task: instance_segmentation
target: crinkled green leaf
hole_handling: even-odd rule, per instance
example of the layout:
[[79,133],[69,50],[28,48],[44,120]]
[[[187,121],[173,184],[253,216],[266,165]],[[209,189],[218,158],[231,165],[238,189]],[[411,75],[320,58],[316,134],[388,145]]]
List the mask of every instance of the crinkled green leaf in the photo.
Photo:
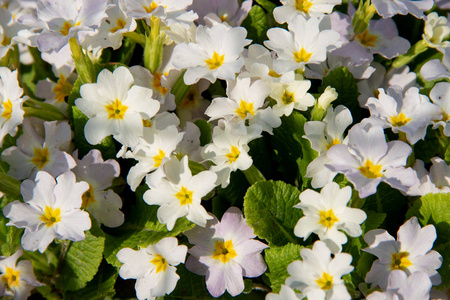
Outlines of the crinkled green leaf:
[[210,143],[212,134],[211,124],[206,121],[207,120],[201,119],[199,119],[194,122],[194,124],[199,128],[200,132],[200,142],[201,146],[205,146],[206,144]]
[[290,243],[280,247],[272,247],[265,250],[265,260],[268,266],[268,271],[266,273],[270,281],[271,287],[273,292],[278,294],[281,289],[281,285],[285,283],[286,278],[289,277],[289,273],[287,271],[287,266],[291,263],[296,260],[301,260],[300,252],[303,247],[299,245]]
[[292,208],[294,205],[299,203],[299,197],[300,191],[295,187],[280,181],[266,181],[264,182],[258,182],[249,188],[244,198],[244,212],[249,226],[253,228],[256,235],[261,238],[265,239],[275,246],[281,246],[290,243],[298,243],[299,239],[294,235],[293,231],[296,224],[302,215],[301,209]]
[[258,4],[266,10],[271,13],[276,6],[276,4],[269,0],[255,0]]
[[93,226],[90,231],[87,231],[85,240],[78,242],[72,242],[69,247],[62,266],[61,273],[56,282],[56,287],[66,291],[71,291],[80,289],[86,286],[87,282],[91,281],[97,272],[102,259],[105,242],[104,232],[97,226]]
[[267,38],[266,33],[269,28],[269,25],[267,20],[266,13],[261,6],[257,5],[253,5],[248,15],[243,22],[241,26],[247,29],[247,38],[251,39],[255,43],[262,44]]
[[133,56],[135,52],[136,42],[131,39],[127,37],[125,37],[122,42],[122,46],[119,49],[112,52],[112,57],[111,61],[116,61],[122,63],[126,65],[129,65]]

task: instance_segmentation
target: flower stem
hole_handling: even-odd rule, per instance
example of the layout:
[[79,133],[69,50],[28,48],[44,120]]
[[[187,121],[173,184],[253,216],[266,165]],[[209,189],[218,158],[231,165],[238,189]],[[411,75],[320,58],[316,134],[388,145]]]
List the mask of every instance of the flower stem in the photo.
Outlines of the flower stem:
[[266,181],[265,177],[263,175],[256,166],[252,165],[251,167],[244,171],[243,172],[250,185],[252,185],[257,182],[264,181]]

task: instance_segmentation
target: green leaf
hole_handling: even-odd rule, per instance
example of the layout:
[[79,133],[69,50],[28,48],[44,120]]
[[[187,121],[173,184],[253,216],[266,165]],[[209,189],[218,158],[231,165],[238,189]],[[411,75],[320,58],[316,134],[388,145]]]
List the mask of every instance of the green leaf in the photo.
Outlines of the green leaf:
[[85,287],[88,282],[93,279],[94,276],[97,272],[102,259],[105,241],[104,233],[98,226],[94,226],[90,231],[86,232],[86,236],[85,240],[78,242],[72,242],[66,254],[64,262],[62,266],[60,275],[57,280],[56,287],[67,291],[77,290]]
[[[423,161],[426,163],[430,163],[432,158],[436,156],[442,156],[438,154],[440,154],[441,148],[443,152],[446,149],[442,149],[442,145],[439,138],[439,130],[433,130],[429,127],[426,135],[424,140],[420,140],[413,146],[415,158]],[[449,158],[448,164],[450,162],[450,158],[448,157],[446,151],[445,153],[445,159]]]
[[373,262],[376,258],[375,256],[371,254],[363,251],[357,262],[356,267],[355,269],[357,274],[364,278],[371,268],[373,263]]
[[21,182],[18,180],[6,174],[2,173],[0,173],[0,191],[6,195],[10,196],[17,199],[21,199],[22,197],[20,192],[20,188]]
[[369,231],[374,229],[378,229],[385,219],[387,214],[383,213],[378,213],[371,210],[366,210],[367,217],[365,221],[361,226],[362,230],[363,230],[363,234],[368,232]]
[[112,57],[111,61],[116,61],[122,63],[126,65],[130,65],[131,60],[135,52],[136,42],[130,38],[126,37],[125,37],[122,42],[122,46],[117,50],[112,52]]
[[212,211],[215,216],[220,219],[223,213],[231,206],[235,206],[242,207],[244,199],[245,194],[250,186],[244,174],[239,170],[235,171],[237,172],[232,172],[230,176],[230,184],[225,188],[217,187],[217,196],[213,198],[213,209]]
[[200,142],[201,146],[205,146],[206,144],[210,143],[212,135],[211,124],[206,121],[207,120],[201,119],[199,119],[194,122],[194,124],[199,128],[200,132]]
[[129,217],[123,225],[114,230],[114,234],[106,234],[105,248],[104,255],[108,263],[118,268],[122,265],[115,255],[123,248],[135,248],[139,246],[146,247],[157,242],[163,238],[176,236],[181,233],[194,227],[196,225],[188,221],[185,217],[178,219],[172,231],[168,231],[166,225],[158,222],[157,217],[157,211],[160,206],[154,205],[147,205],[142,199],[143,194],[149,188],[145,186],[140,186],[136,191],[137,203],[131,209]]
[[273,10],[276,6],[276,4],[268,0],[255,0],[257,3],[267,11],[270,13],[272,13]]
[[241,26],[247,29],[247,38],[252,39],[254,43],[262,44],[267,38],[266,33],[269,28],[268,19],[267,21],[266,13],[261,6],[257,5],[253,5],[248,15],[243,22]]
[[360,122],[361,118],[361,109],[357,98],[359,94],[357,85],[355,79],[346,67],[341,67],[331,71],[327,76],[323,78],[322,84],[318,91],[322,94],[328,85],[335,88],[338,95],[338,99],[332,102],[332,106],[335,107],[339,105],[344,105],[351,111],[354,123]]
[[287,271],[287,266],[291,263],[296,260],[301,260],[300,252],[303,247],[299,245],[288,243],[290,244],[280,247],[272,247],[265,250],[265,260],[268,266],[268,272],[266,273],[270,281],[271,286],[273,293],[279,293],[281,289],[281,285],[285,283],[286,278],[289,277],[289,273]]
[[264,182],[258,182],[249,188],[244,198],[244,212],[249,226],[253,228],[256,235],[261,238],[265,239],[275,246],[281,246],[290,243],[298,244],[299,239],[293,234],[293,230],[297,222],[302,215],[301,210],[292,207],[299,202],[299,195],[300,193],[296,187],[287,184],[281,181],[266,181]]

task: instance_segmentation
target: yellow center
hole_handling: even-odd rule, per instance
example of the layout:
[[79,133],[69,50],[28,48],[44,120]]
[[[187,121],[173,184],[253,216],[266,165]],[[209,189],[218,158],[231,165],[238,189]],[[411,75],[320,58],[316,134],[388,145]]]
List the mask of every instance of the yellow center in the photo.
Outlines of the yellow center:
[[409,254],[406,252],[401,252],[399,253],[393,253],[392,255],[391,270],[404,270],[413,264],[411,262],[408,258]]
[[281,77],[283,75],[281,75],[276,72],[272,70],[270,70],[268,74],[269,76],[277,78]]
[[306,0],[296,0],[295,2],[295,6],[298,11],[304,11],[302,12],[308,13],[309,10],[312,6],[313,5],[310,1]]
[[362,174],[368,178],[377,178],[382,176],[381,169],[382,171],[382,165],[375,165],[368,159],[367,159],[364,165],[358,168]]
[[6,267],[6,270],[4,274],[1,279],[7,287],[11,288],[19,286],[20,271],[14,269],[9,267]]
[[61,219],[60,214],[61,216],[61,212],[59,208],[53,209],[52,207],[46,206],[44,212],[45,213],[41,215],[40,219],[44,222],[47,227],[51,227],[52,226],[56,223],[58,223]]
[[117,32],[119,30],[123,29],[125,27],[126,23],[126,21],[122,19],[117,19],[117,21],[116,26],[110,29],[110,32],[113,33]]
[[2,40],[0,44],[4,46],[6,46],[10,45],[12,38],[5,35],[4,35]]
[[12,109],[13,105],[11,101],[8,98],[7,101],[6,101],[2,103],[3,109],[3,113],[2,111],[1,117],[6,118],[4,119],[9,120],[11,117],[12,113]]
[[144,127],[148,127],[148,128],[152,126],[152,121],[149,119],[144,119],[142,120],[143,124]]
[[313,54],[308,52],[302,47],[298,52],[294,52],[293,54],[295,59],[297,63],[306,62],[308,62],[312,55]]
[[333,276],[329,275],[329,274],[324,272],[321,278],[317,279],[316,282],[322,290],[330,290],[333,285]]
[[127,111],[128,107],[124,105],[117,99],[111,104],[105,105],[105,109],[107,110],[109,119],[115,119],[122,120],[124,116],[126,111]]
[[158,254],[154,254],[155,258],[153,258],[150,262],[156,266],[156,273],[158,273],[162,271],[164,272],[166,269],[168,264],[164,257]]
[[159,153],[153,157],[154,163],[155,161],[154,167],[157,168],[161,165],[162,161],[165,157],[165,152],[163,150],[159,149]]
[[287,105],[295,101],[295,98],[294,93],[291,93],[286,90],[285,90],[283,95],[282,96],[281,100],[282,100],[285,105]]
[[222,263],[226,263],[231,259],[237,256],[237,254],[233,247],[232,239],[224,242],[220,241],[216,241],[214,246],[215,250],[212,256],[213,260],[214,259],[220,260]]
[[70,22],[66,21],[65,21],[60,32],[62,35],[67,36],[69,33],[69,31],[72,27],[80,25],[81,22],[80,21],[76,23],[74,24],[76,25],[72,25]]
[[326,146],[328,150],[329,149],[332,147],[332,146],[340,144],[340,140],[336,138],[334,139],[333,139],[331,143],[330,143]]
[[327,211],[319,211],[320,217],[319,223],[324,226],[330,229],[335,223],[339,221],[339,220],[335,215],[332,209],[331,209]]
[[240,152],[238,148],[234,146],[231,146],[231,149],[229,153],[225,155],[228,159],[230,164],[234,162],[239,158]]
[[150,5],[151,6],[143,6],[144,10],[145,8],[146,13],[150,13],[154,11],[153,10],[157,7],[159,6],[153,1],[152,2]]
[[219,68],[222,65],[224,61],[224,55],[220,55],[216,52],[214,52],[212,58],[205,60],[205,62],[209,67],[211,70]]
[[52,90],[55,95],[55,99],[59,102],[64,102],[66,96],[70,95],[71,91],[72,91],[73,85],[67,82],[67,81],[64,75],[60,75],[60,77],[57,83]]
[[252,116],[254,116],[254,110],[253,103],[247,103],[246,101],[242,100],[241,101],[238,109],[236,109],[235,113],[243,119],[245,119],[249,113]]
[[94,190],[93,192],[92,186],[89,185],[89,189],[82,195],[82,206],[83,208],[87,208],[90,205],[96,202],[94,195]]
[[198,93],[194,85],[192,87],[188,92],[185,97],[181,100],[180,104],[179,104],[181,108],[195,107],[197,100],[197,93]]
[[224,13],[226,14],[222,14],[222,16],[220,16],[221,21],[223,22],[227,21],[228,14]]
[[159,93],[163,95],[167,94],[168,91],[169,90],[161,85],[161,80],[162,74],[157,72],[152,76],[154,76],[153,81],[153,86]]
[[366,47],[375,47],[375,44],[379,36],[370,34],[368,29],[366,29],[363,33],[359,34],[356,35],[356,37],[361,44]]
[[406,117],[404,113],[401,113],[396,116],[391,116],[391,124],[396,127],[400,127],[406,125],[410,120],[411,122],[411,118],[406,118]]
[[180,205],[182,205],[191,204],[192,202],[193,195],[193,191],[188,190],[183,186],[182,186],[179,192],[175,194],[175,197],[180,201]]
[[37,167],[40,171],[49,161],[49,151],[48,149],[44,147],[45,148],[35,148],[34,151],[34,156],[31,160],[32,163],[37,166]]

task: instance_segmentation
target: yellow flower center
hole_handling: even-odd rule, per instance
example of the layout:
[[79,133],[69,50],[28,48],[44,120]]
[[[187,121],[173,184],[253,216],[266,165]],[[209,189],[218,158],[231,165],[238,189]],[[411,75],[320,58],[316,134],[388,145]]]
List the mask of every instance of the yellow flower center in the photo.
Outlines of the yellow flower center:
[[115,119],[122,120],[124,116],[126,111],[127,111],[128,107],[122,104],[120,100],[116,99],[112,104],[105,105],[105,109],[106,109],[109,115],[108,114],[108,119]]
[[321,278],[317,279],[316,282],[322,290],[330,290],[333,285],[333,276],[329,275],[328,273],[324,272]]
[[291,93],[286,90],[285,89],[283,96],[282,94],[282,99],[281,99],[284,104],[287,105],[295,101],[295,98],[294,93]]
[[165,152],[163,150],[159,149],[159,153],[153,157],[154,163],[155,161],[154,167],[157,168],[161,165],[162,161],[165,157]]
[[302,11],[306,13],[308,13],[309,9],[312,7],[313,3],[307,0],[296,0],[295,2],[295,6],[298,11]]
[[83,208],[87,208],[90,205],[96,202],[94,195],[94,192],[91,185],[89,185],[89,189],[82,195],[82,206]]
[[334,138],[331,143],[330,143],[326,146],[327,148],[327,150],[331,148],[332,146],[340,144],[340,140],[336,138]]
[[59,208],[53,209],[52,207],[46,206],[44,212],[45,213],[41,215],[40,219],[44,222],[47,227],[51,227],[52,226],[56,223],[58,223],[61,219],[60,214],[61,216],[61,212]]
[[34,156],[31,160],[32,163],[37,166],[37,167],[40,171],[49,161],[49,151],[48,149],[44,147],[45,148],[35,148],[34,151]]
[[11,288],[19,286],[20,271],[14,269],[9,267],[6,267],[6,270],[4,274],[1,279],[7,287]]
[[150,262],[156,266],[156,273],[158,273],[162,271],[164,272],[166,269],[168,264],[164,257],[158,254],[154,254],[155,258],[153,258]]
[[364,165],[358,168],[362,174],[368,178],[377,178],[382,176],[381,169],[382,171],[382,165],[376,164],[378,165],[374,165],[369,159],[367,159]]
[[231,259],[237,256],[237,254],[233,247],[232,239],[224,242],[220,241],[216,241],[214,246],[215,250],[212,256],[213,260],[214,259],[220,260],[222,263],[226,263]]
[[335,223],[339,221],[339,220],[335,215],[332,209],[331,209],[327,211],[319,211],[320,217],[319,223],[324,226],[330,229]]
[[234,162],[239,158],[240,152],[238,148],[234,146],[231,146],[231,149],[229,153],[225,155],[228,159],[230,164]]
[[10,45],[12,38],[7,36],[8,35],[4,35],[2,40],[0,44],[4,46],[6,46]]
[[220,55],[216,52],[214,52],[212,58],[205,60],[205,62],[209,67],[211,70],[219,68],[223,63],[224,61],[224,56],[226,55]]
[[162,86],[161,84],[161,80],[162,74],[158,72],[157,72],[152,76],[154,76],[153,81],[153,86],[159,93],[163,95],[167,94],[168,90],[167,88]]
[[391,124],[396,127],[400,127],[406,125],[410,120],[411,122],[411,118],[407,118],[404,113],[401,113],[396,116],[391,116]]
[[196,104],[198,97],[197,95],[198,93],[194,85],[191,88],[186,95],[181,101],[179,105],[179,107],[183,108],[194,107]]
[[254,116],[254,110],[253,103],[247,103],[246,101],[242,100],[241,101],[238,109],[236,109],[235,113],[243,119],[245,119],[249,113],[252,116]]
[[370,34],[368,29],[366,29],[363,33],[359,34],[356,35],[356,37],[361,44],[366,47],[375,47],[375,44],[378,38],[378,36],[376,35]]
[[67,81],[64,75],[60,75],[60,77],[57,83],[52,90],[55,95],[55,99],[59,102],[64,102],[66,96],[70,95],[71,91],[72,91],[73,85],[67,82]]
[[276,72],[272,70],[270,70],[268,74],[269,76],[277,78],[281,77],[283,75],[281,75]]
[[228,15],[229,14],[224,13],[226,14],[222,14],[220,17],[221,21],[223,22],[227,21]]
[[151,6],[143,6],[144,10],[145,8],[146,13],[150,13],[154,11],[153,10],[157,7],[158,7],[158,3],[157,5],[153,0],[151,4],[149,5]]
[[144,119],[142,120],[143,124],[144,127],[148,127],[148,128],[152,126],[152,121],[149,119]]
[[6,118],[4,119],[9,120],[11,117],[12,113],[12,109],[13,105],[9,98],[8,100],[2,103],[3,109],[3,113],[2,111],[1,117]]
[[74,24],[76,25],[72,25],[70,22],[66,21],[65,21],[60,32],[62,35],[67,36],[69,33],[69,31],[72,27],[80,25],[81,22],[80,21],[76,23]]
[[410,253],[405,252],[401,252],[399,253],[393,253],[392,255],[391,270],[404,270],[413,264],[411,262],[408,258],[409,254]]
[[110,29],[110,32],[113,33],[117,32],[119,30],[123,29],[125,27],[126,23],[126,21],[122,19],[118,18],[120,19],[117,19],[117,21],[116,26]]
[[193,199],[193,191],[188,190],[183,186],[182,186],[179,192],[175,194],[175,197],[180,201],[180,205],[182,205],[191,204]]
[[312,55],[313,54],[308,52],[302,47],[298,52],[294,52],[293,54],[295,59],[297,63],[306,62],[308,62]]

